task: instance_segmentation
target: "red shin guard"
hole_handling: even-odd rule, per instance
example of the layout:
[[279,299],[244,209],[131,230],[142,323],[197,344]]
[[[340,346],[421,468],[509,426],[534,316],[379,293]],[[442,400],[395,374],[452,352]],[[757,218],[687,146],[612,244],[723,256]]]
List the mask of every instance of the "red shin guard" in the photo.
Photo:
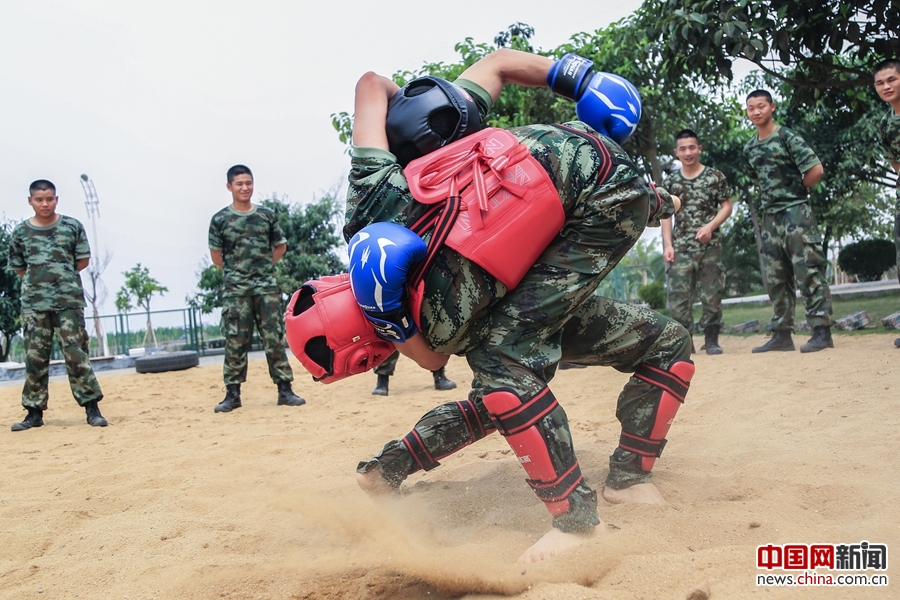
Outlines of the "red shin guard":
[[538,425],[541,420],[559,406],[550,389],[546,387],[535,396],[524,401],[514,392],[507,390],[494,391],[484,396],[484,405],[493,418],[499,431],[505,438],[529,476],[527,482],[544,503],[551,514],[558,515],[566,513],[570,507],[568,497],[583,480],[578,463],[567,465],[560,474],[554,466],[547,440]]
[[642,456],[641,466],[644,471],[651,471],[657,458],[661,455],[667,441],[665,437],[671,426],[679,407],[683,403],[695,370],[694,364],[689,361],[678,361],[671,366],[668,371],[644,364],[635,371],[634,377],[661,389],[661,394],[656,406],[654,423],[648,437],[639,436],[622,430],[618,447]]

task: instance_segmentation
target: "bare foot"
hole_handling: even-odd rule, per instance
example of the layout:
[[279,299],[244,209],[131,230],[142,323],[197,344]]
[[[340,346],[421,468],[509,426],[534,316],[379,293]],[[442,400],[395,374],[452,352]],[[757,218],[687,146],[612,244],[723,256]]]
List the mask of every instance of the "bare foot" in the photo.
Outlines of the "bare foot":
[[607,528],[605,523],[601,523],[588,531],[567,533],[555,528],[553,528],[544,535],[518,558],[517,562],[522,564],[535,563],[550,559],[580,545],[593,538],[606,532]]
[[665,501],[658,490],[653,483],[642,483],[619,490],[614,489],[608,486],[604,487],[603,496],[608,502],[613,504],[628,503],[638,503],[662,505]]
[[371,470],[366,473],[357,473],[357,482],[361,489],[366,492],[370,497],[381,498],[396,494],[396,489],[391,487],[376,468]]

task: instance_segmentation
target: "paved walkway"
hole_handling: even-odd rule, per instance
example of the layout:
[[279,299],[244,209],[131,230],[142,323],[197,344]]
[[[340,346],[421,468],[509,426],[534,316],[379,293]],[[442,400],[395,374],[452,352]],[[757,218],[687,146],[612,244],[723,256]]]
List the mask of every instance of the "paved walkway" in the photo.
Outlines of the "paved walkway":
[[[896,280],[882,281],[834,285],[830,287],[832,295],[844,298],[848,298],[872,294],[879,294],[888,293],[893,291],[900,292],[900,283]],[[722,305],[747,304],[769,304],[769,300],[768,295],[753,296],[738,298],[727,298],[722,301]],[[796,293],[800,298],[800,291]]]

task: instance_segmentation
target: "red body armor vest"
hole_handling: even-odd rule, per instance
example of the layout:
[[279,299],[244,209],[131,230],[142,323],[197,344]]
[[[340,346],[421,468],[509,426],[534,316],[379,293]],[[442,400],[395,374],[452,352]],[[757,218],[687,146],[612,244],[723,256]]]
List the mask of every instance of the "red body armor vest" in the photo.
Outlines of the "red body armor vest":
[[480,265],[510,289],[515,287],[564,225],[565,215],[560,198],[549,175],[523,144],[510,131],[494,128],[488,128],[457,141],[409,163],[404,171],[411,193],[419,203],[434,204],[456,195],[461,197],[460,211],[444,243],[465,257]]

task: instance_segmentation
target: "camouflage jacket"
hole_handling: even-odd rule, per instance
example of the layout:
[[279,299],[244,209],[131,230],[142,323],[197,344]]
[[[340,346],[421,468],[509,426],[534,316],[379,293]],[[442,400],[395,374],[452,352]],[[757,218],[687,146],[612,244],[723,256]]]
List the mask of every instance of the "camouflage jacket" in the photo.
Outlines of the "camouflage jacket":
[[895,114],[891,108],[881,120],[879,128],[881,136],[881,142],[882,150],[886,158],[891,162],[900,162],[900,115]]
[[26,220],[16,226],[11,234],[8,266],[13,271],[26,271],[22,283],[21,301],[23,313],[80,308],[85,306],[84,294],[81,277],[76,267],[76,262],[91,255],[86,232],[81,222],[71,217],[60,215],[56,223],[46,227],[37,227]]
[[709,242],[704,244],[695,239],[696,233],[716,216],[722,203],[730,199],[731,195],[727,181],[722,172],[705,166],[695,178],[687,178],[679,171],[667,177],[663,185],[670,193],[679,197],[682,203],[681,210],[674,216],[673,233],[673,245],[675,250],[679,252],[697,251],[704,247],[721,245],[721,235],[718,228],[714,231]]
[[[434,351],[446,353],[463,353],[486,335],[490,324],[486,317],[494,303],[506,294],[506,287],[472,261],[445,247],[437,254],[425,280],[425,296],[420,314],[422,329]],[[608,147],[614,163],[609,176],[602,182],[597,182],[599,157],[586,138],[552,125],[536,125],[510,129],[547,171],[559,194],[569,222],[588,218],[576,209],[576,204],[591,194],[602,194],[639,179],[639,173],[631,160],[617,144],[593,131],[582,122],[571,122],[567,126],[595,134]],[[347,241],[362,228],[374,222],[392,222],[404,225],[412,224],[427,208],[411,196],[402,170],[392,153],[380,149],[354,147],[351,152],[351,170],[349,178],[344,236]],[[542,263],[555,264],[579,272],[596,272],[595,257],[587,255],[562,255],[548,253],[541,257]],[[478,105],[490,108],[490,98],[484,90],[470,82],[457,80],[479,100]],[[564,237],[569,229],[565,225],[559,234]]]
[[287,242],[279,223],[277,215],[272,211],[263,207],[255,206],[250,212],[244,213],[236,211],[229,205],[218,212],[212,217],[209,228],[209,249],[222,251],[224,266],[224,297],[250,296],[274,293],[279,291],[276,281],[273,254],[274,248]]
[[757,135],[744,146],[744,154],[750,175],[756,185],[760,198],[760,207],[763,212],[774,213],[789,207],[807,202],[808,191],[803,184],[803,175],[820,162],[813,150],[801,137],[789,129],[778,126],[773,134],[763,140],[759,140]]

